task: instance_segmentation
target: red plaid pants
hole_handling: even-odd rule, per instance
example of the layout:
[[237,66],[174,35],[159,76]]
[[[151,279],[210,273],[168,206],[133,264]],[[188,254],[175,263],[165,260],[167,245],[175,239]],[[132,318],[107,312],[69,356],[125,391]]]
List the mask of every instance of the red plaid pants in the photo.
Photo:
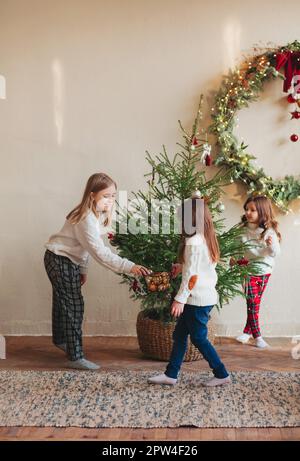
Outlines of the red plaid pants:
[[266,274],[264,275],[254,276],[250,276],[246,277],[245,284],[245,291],[247,302],[247,320],[246,325],[244,329],[244,333],[251,335],[255,338],[261,336],[259,324],[259,312],[261,300],[264,291],[266,287],[269,280],[271,274]]

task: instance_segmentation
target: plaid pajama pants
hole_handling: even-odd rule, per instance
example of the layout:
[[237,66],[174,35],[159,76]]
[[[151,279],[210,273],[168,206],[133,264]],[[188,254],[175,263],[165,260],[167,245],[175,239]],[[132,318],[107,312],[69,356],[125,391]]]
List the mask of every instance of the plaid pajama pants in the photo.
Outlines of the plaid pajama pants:
[[69,258],[55,254],[47,249],[44,258],[44,262],[46,271],[52,285],[52,328],[53,344],[58,345],[65,344],[68,356],[70,360],[76,360],[83,358],[82,343],[82,326],[84,307],[84,301],[81,293],[80,272],[79,265],[74,264]]
[[245,286],[245,292],[247,299],[247,320],[246,325],[243,332],[253,336],[255,338],[261,336],[261,333],[259,325],[259,312],[261,300],[264,291],[266,287],[269,280],[271,274],[264,274],[266,275],[254,276],[250,276],[246,277]]

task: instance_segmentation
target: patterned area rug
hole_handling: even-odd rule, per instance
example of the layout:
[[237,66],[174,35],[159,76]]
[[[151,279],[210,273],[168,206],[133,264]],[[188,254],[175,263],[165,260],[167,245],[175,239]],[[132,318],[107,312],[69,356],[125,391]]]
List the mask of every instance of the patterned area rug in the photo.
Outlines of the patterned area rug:
[[17,371],[1,370],[0,375],[0,426],[47,426],[66,427],[70,426],[85,427],[124,427],[139,428],[188,426],[205,427],[283,427],[300,426],[300,373],[292,372],[232,372],[232,385],[213,388],[204,388],[201,383],[212,375],[208,372],[195,373],[184,372],[175,387],[148,385],[146,379],[154,373],[133,371],[103,371],[99,372],[61,371],[54,372],[42,371]]

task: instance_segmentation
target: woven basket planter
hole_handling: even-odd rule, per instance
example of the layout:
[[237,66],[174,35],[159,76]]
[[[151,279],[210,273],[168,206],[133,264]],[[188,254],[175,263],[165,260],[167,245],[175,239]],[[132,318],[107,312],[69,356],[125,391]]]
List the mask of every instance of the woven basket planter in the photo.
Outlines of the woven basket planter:
[[[153,320],[145,317],[143,312],[139,312],[137,319],[136,329],[137,327],[137,336],[140,349],[145,356],[162,361],[168,361],[172,350],[173,342],[172,335],[175,327],[175,323],[168,323],[166,324],[158,320]],[[199,360],[203,358],[196,347],[191,343],[189,337],[188,342],[188,347],[184,359],[187,362]],[[208,338],[212,344],[213,343],[215,334],[213,325],[210,321],[208,324]]]

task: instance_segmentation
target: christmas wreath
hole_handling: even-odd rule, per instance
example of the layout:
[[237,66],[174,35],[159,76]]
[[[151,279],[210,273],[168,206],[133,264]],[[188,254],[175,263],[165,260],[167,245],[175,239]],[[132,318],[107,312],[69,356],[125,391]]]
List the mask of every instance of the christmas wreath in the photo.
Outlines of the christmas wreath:
[[[248,107],[251,102],[257,100],[264,87],[265,82],[277,78],[284,79],[283,91],[287,93],[287,104],[293,104],[291,114],[293,119],[300,119],[300,42],[295,41],[286,46],[277,48],[258,49],[254,47],[254,55],[245,59],[241,66],[228,74],[224,79],[219,90],[216,95],[214,107],[212,107],[212,116],[213,122],[209,130],[216,135],[218,151],[215,161],[215,165],[225,165],[230,167],[232,172],[231,181],[242,180],[247,186],[250,193],[262,193],[272,199],[279,209],[287,213],[289,210],[288,206],[291,201],[300,197],[300,179],[293,176],[286,176],[281,179],[275,180],[264,172],[263,168],[258,167],[254,164],[255,156],[247,152],[248,146],[238,140],[233,132],[236,124],[236,114],[242,107]],[[289,137],[292,142],[298,142],[298,136],[294,133]]]

